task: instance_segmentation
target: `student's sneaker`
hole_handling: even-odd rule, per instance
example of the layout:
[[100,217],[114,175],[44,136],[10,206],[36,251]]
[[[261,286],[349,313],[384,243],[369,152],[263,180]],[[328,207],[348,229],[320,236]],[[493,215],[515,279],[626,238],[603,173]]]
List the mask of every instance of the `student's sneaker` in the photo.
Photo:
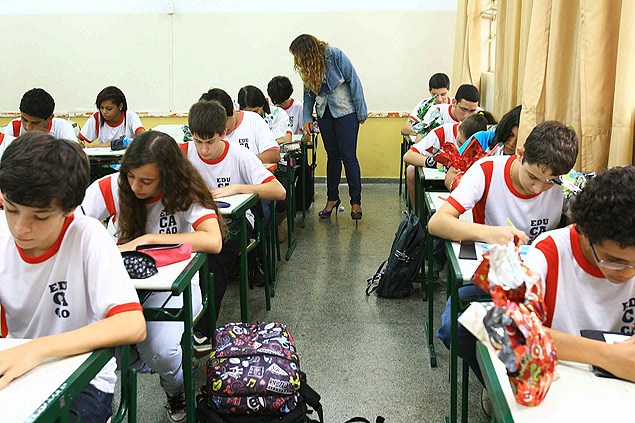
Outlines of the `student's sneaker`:
[[487,416],[491,418],[492,416],[492,405],[487,391],[484,387],[482,390],[481,397],[481,402],[482,408],[484,412]]
[[194,350],[198,353],[206,353],[212,350],[212,346],[210,338],[206,336],[200,332],[194,329],[193,336],[193,344]]
[[185,420],[187,416],[186,410],[185,396],[183,390],[181,392],[172,397],[169,395],[167,395],[167,404],[165,407],[167,411],[168,417],[172,422],[181,422]]

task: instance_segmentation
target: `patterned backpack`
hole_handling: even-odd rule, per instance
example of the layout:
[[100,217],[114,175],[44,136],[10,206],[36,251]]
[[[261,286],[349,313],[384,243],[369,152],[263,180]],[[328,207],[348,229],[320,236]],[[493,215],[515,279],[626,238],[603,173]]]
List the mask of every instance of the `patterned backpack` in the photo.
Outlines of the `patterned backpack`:
[[[208,359],[206,367],[207,382],[197,406],[197,414],[201,422],[232,421],[238,416],[242,421],[252,421],[245,416],[259,417],[253,421],[306,421],[306,402],[317,411],[322,422],[319,395],[306,384],[306,378],[299,368],[299,359],[293,339],[286,326],[279,323],[261,323],[255,324],[231,323],[216,329],[215,340],[216,348]],[[296,420],[291,417],[296,416],[302,420]],[[200,418],[200,413],[204,413],[204,418]],[[289,420],[283,418],[289,416]]]

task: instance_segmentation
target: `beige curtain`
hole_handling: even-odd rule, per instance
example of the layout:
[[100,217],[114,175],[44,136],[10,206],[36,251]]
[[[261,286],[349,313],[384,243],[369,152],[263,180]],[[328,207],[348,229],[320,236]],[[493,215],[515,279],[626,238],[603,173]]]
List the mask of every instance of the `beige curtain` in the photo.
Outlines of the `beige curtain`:
[[468,83],[480,87],[481,63],[481,46],[480,42],[481,38],[481,0],[458,0],[453,63],[453,69],[451,82],[453,87],[457,88],[462,84]]
[[[496,73],[498,77],[496,111],[500,112],[520,101],[523,105],[519,135],[519,146],[523,143],[532,128],[537,124],[546,120],[557,120],[574,127],[580,139],[580,151],[576,168],[583,171],[597,171],[606,167],[633,163],[633,155],[635,112],[635,58],[633,54],[635,43],[635,3],[631,0],[535,0],[518,6],[518,0],[502,0],[498,6],[505,11],[505,22],[498,23],[507,30],[511,24],[506,21],[513,16],[521,20],[513,32],[498,32],[497,43],[517,45],[515,55],[504,51],[504,57],[497,54]],[[527,35],[525,48],[523,44],[525,31]],[[511,75],[516,71],[516,79]]]

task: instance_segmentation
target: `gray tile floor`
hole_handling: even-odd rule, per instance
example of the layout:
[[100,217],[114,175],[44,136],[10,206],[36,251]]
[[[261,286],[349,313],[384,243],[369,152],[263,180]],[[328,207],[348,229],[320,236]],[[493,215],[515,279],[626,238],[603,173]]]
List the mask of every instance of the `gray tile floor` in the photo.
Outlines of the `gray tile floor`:
[[[356,229],[350,215],[347,187],[342,185],[340,191],[346,211],[328,219],[318,219],[317,213],[325,203],[326,185],[316,185],[316,202],[309,212],[305,228],[301,228],[299,216],[296,224],[297,247],[289,262],[281,262],[278,288],[270,311],[266,313],[262,288],[248,293],[252,320],[283,322],[290,328],[300,354],[302,370],[307,373],[309,383],[321,394],[326,423],[342,423],[354,416],[363,416],[374,422],[376,415],[385,416],[387,423],[442,422],[449,409],[448,352],[437,339],[436,344],[439,366],[433,370],[430,366],[427,351],[425,329],[427,305],[421,299],[419,284],[410,298],[391,300],[365,295],[366,279],[374,274],[378,266],[387,256],[406,204],[398,197],[398,184],[366,184],[363,188],[363,218]],[[168,422],[164,407],[166,398],[159,384],[158,375],[139,375],[138,418],[139,422]],[[218,324],[239,320],[238,287],[235,283],[228,288]],[[475,377],[471,377],[469,412],[470,423],[489,421],[480,407],[480,387]],[[445,270],[435,288],[436,328],[439,324],[445,298]],[[204,383],[205,359],[201,359],[195,372],[197,388]]]

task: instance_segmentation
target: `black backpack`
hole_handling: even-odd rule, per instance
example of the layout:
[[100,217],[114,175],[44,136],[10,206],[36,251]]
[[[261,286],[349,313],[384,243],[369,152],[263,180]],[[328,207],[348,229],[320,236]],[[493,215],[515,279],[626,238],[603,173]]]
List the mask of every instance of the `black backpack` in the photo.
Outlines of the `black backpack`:
[[425,231],[416,215],[408,213],[405,219],[401,222],[392,245],[389,258],[381,264],[375,275],[367,280],[368,284],[366,291],[367,296],[375,292],[380,296],[388,298],[404,298],[412,293],[412,280],[421,267],[424,256],[425,246]]
[[[295,185],[295,194],[296,211],[308,210],[310,208],[313,201],[314,193],[314,171],[315,165],[308,164],[308,160],[305,159],[305,170],[303,174],[302,168],[298,167],[296,175],[297,177],[297,181]],[[302,188],[303,184],[305,188],[305,201],[302,205]],[[298,161],[302,160],[298,157]]]

